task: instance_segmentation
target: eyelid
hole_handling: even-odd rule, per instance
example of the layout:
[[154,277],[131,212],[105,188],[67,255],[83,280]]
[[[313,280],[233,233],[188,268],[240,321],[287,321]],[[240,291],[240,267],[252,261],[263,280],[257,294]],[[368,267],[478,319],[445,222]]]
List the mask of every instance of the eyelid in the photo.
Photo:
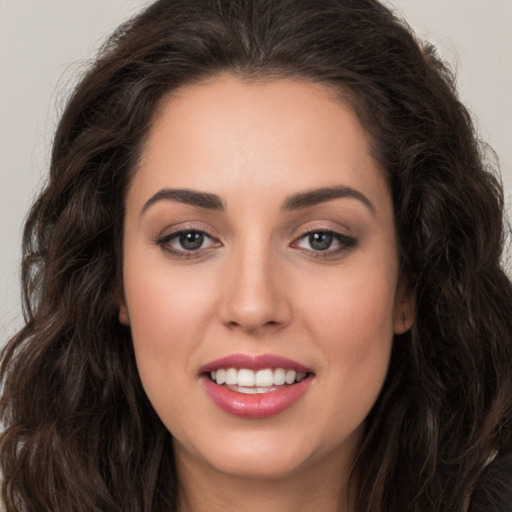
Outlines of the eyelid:
[[[213,235],[209,230],[192,225],[194,224],[187,223],[186,225],[176,226],[156,238],[155,242],[161,249],[177,259],[188,259],[202,256],[213,248],[222,246],[222,244],[217,236]],[[211,246],[207,247],[202,247],[196,250],[177,249],[169,245],[171,241],[183,234],[187,233],[198,233],[213,242]]]
[[[213,249],[224,246],[218,235],[212,233],[213,229],[201,227],[190,222],[186,222],[188,223],[169,227],[155,238],[155,244],[168,254],[177,259],[186,259],[202,257]],[[323,224],[316,223],[302,229],[289,245],[292,248],[300,250],[308,256],[317,259],[321,258],[326,259],[333,258],[352,249],[359,242],[354,236],[344,233],[339,229],[334,229]],[[209,246],[190,250],[171,247],[170,242],[181,235],[192,232],[201,234],[210,241]],[[321,233],[331,235],[336,242],[337,247],[323,250],[300,247],[300,243],[313,233]]]
[[[307,255],[316,259],[322,258],[326,259],[333,257],[339,256],[350,250],[357,245],[358,241],[354,236],[346,234],[334,229],[316,225],[305,229],[304,229],[299,236],[294,239],[290,246],[302,251]],[[315,233],[320,233],[332,235],[337,240],[339,247],[333,249],[319,250],[309,249],[297,246],[298,244],[309,236]]]
[[216,229],[215,229],[210,225],[198,220],[188,220],[190,221],[179,222],[167,225],[155,232],[152,236],[156,241],[162,239],[182,233],[191,232],[196,232],[201,233],[213,239],[220,241],[221,236]]

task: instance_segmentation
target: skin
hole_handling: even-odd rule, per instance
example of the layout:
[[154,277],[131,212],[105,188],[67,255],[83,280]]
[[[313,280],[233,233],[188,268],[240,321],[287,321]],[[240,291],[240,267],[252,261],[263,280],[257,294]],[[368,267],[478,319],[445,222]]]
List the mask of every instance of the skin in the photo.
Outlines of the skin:
[[[145,390],[158,415],[173,435],[177,469],[183,490],[180,511],[243,511],[351,510],[346,496],[348,475],[361,439],[365,418],[377,398],[387,372],[393,335],[407,331],[413,320],[413,306],[399,279],[397,245],[391,197],[382,171],[370,154],[368,138],[352,109],[335,98],[332,90],[325,85],[286,80],[250,83],[226,74],[195,85],[188,85],[169,96],[159,110],[126,198],[123,265],[124,301],[120,308],[120,321],[131,327],[139,373]],[[255,355],[270,353],[288,357],[314,370],[314,380],[305,395],[285,412],[263,419],[238,418],[219,409],[204,391],[199,370],[208,362],[235,353]],[[283,204],[292,194],[332,186],[349,187],[365,197],[340,197],[283,212]],[[226,208],[222,211],[186,204],[174,199],[153,198],[161,189],[186,189],[217,194]],[[182,229],[208,233],[199,249],[186,251],[173,233]],[[333,231],[350,238],[334,239],[327,252],[312,244],[307,231]]]

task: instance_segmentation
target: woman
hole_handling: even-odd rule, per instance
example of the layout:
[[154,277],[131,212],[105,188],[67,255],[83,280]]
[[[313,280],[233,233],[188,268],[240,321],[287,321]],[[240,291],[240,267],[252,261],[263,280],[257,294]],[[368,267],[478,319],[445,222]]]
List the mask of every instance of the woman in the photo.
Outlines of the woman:
[[506,510],[511,503],[512,429],[512,285],[501,268],[503,199],[499,182],[485,166],[468,113],[455,96],[452,77],[430,48],[420,49],[407,28],[374,0],[159,1],[115,33],[71,97],[55,137],[49,183],[31,210],[25,229],[23,269],[26,325],[4,349],[1,370],[4,388],[1,409],[5,428],[0,446],[5,507],[9,511],[189,511],[218,510],[455,511]]

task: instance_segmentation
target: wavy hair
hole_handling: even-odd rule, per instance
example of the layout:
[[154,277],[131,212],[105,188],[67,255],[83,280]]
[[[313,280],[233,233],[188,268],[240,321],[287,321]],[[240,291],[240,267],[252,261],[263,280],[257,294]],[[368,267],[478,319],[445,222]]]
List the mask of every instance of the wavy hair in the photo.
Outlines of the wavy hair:
[[357,512],[469,512],[496,511],[511,497],[512,463],[512,286],[500,263],[505,236],[502,188],[475,133],[470,116],[457,97],[452,75],[430,46],[418,44],[407,25],[375,0],[160,0],[120,27],[108,41],[70,96],[56,133],[48,182],[29,213],[24,230],[22,272],[25,324],[2,351],[0,374],[3,387],[0,408],[4,429],[0,441],[3,500],[7,511],[97,512],[161,512],[175,510],[179,486],[173,461],[171,437],[149,403],[138,377],[129,329],[118,323],[124,196],[161,99],[174,89],[226,71],[251,81],[290,78],[328,84],[354,109],[371,138],[373,155],[385,171],[393,197],[402,272],[416,300],[416,322],[408,333],[395,337],[388,376],[381,393],[367,420],[366,434],[355,464],[359,479],[355,499]]

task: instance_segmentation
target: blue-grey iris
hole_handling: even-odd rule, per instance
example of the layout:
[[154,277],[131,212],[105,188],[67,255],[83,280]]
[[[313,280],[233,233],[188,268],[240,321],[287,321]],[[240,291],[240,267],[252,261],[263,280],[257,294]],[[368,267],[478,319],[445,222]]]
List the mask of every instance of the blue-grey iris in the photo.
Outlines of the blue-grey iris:
[[183,249],[191,251],[195,250],[200,249],[204,241],[204,234],[197,232],[189,232],[180,234],[179,239],[180,244],[183,248]]
[[324,251],[330,248],[332,244],[334,238],[332,234],[326,233],[313,233],[309,235],[309,242],[312,249],[319,251]]

